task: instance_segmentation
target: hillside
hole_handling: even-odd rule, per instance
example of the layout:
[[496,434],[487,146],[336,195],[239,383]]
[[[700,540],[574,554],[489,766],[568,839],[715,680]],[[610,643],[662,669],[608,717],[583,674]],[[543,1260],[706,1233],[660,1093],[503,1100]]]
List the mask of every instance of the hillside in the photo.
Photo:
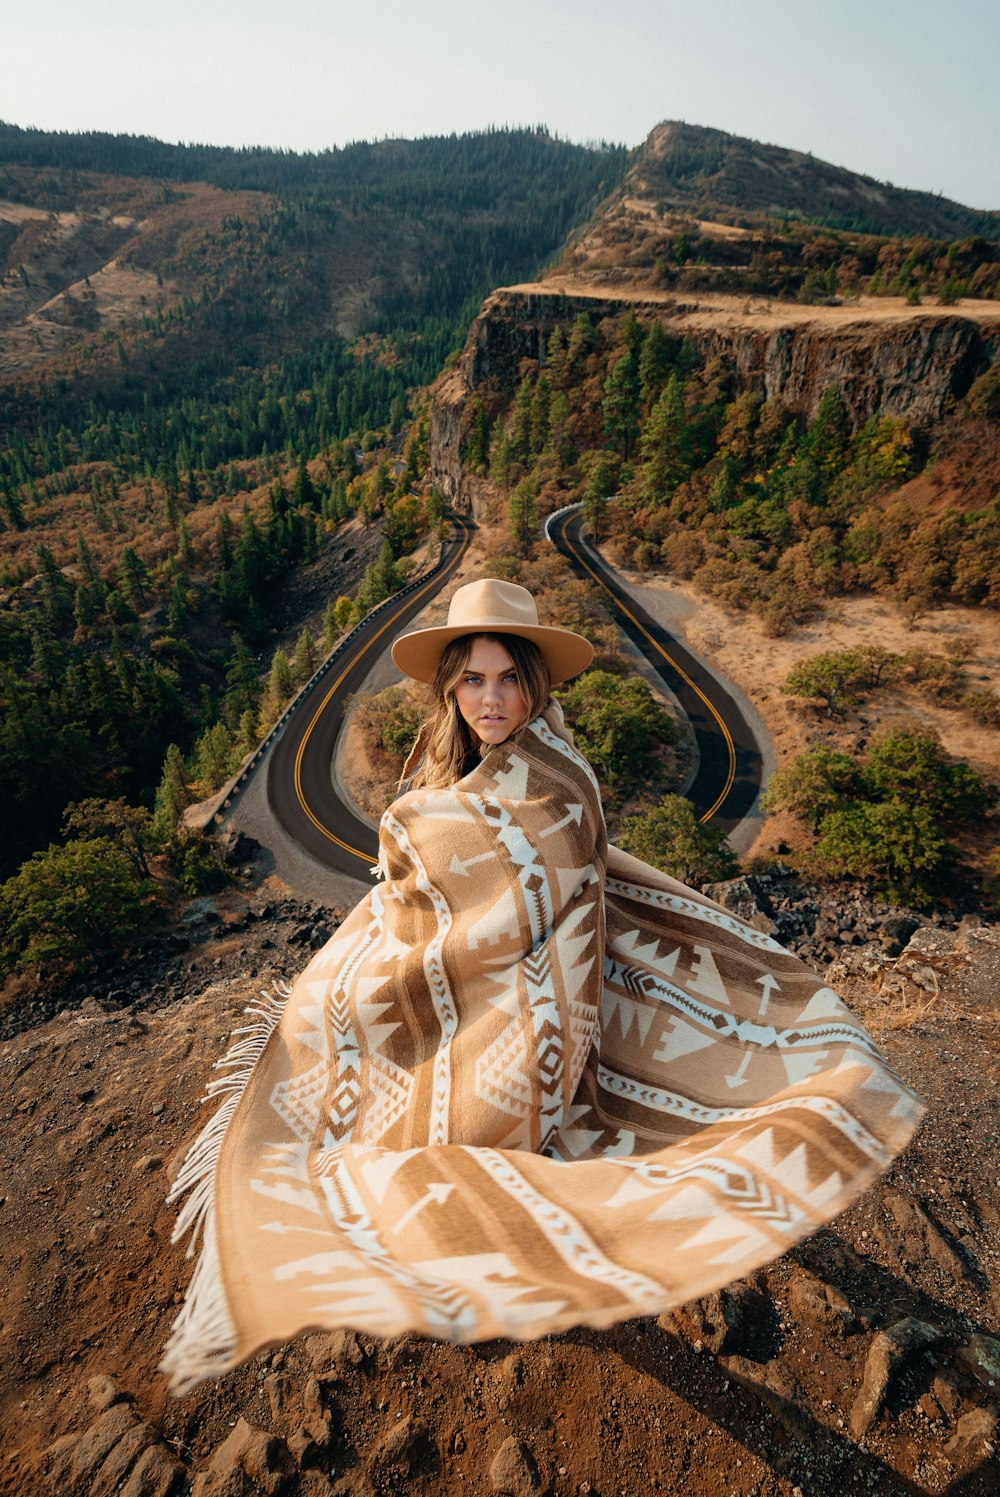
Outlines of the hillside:
[[[336,532],[360,510],[366,527],[383,522],[388,553],[375,559],[359,607],[378,601],[433,518],[415,489],[425,471],[425,432],[416,391],[439,371],[482,295],[502,276],[534,273],[621,173],[623,151],[572,146],[535,130],[354,147],[314,158],[179,147],[125,137],[57,136],[0,126],[0,582],[4,623],[0,648],[0,785],[11,812],[0,873],[57,836],[67,803],[101,793],[151,804],[168,747],[190,758],[188,777],[200,780],[198,743],[214,733],[216,774],[252,747],[260,710],[283,587],[292,569],[334,546]],[[349,569],[329,601],[359,586]],[[48,768],[40,790],[31,783],[40,756]]]
[[812,155],[681,122],[664,122],[655,127],[624,178],[621,194],[657,201],[669,209],[698,217],[713,217],[724,211],[738,222],[764,216],[896,236],[920,234],[944,240],[978,235],[995,240],[1000,238],[1000,213],[977,211],[933,193],[898,188],[818,159]]
[[868,295],[899,295],[915,299],[932,294],[952,303],[962,297],[996,298],[1000,284],[1000,214],[975,211],[932,194],[896,188],[803,154],[703,128],[670,122],[657,126],[633,156],[620,185],[563,257],[555,273],[596,283],[629,281],[678,291],[781,298],[815,305]]
[[207,389],[207,379],[308,349],[328,337],[355,339],[362,331],[418,335],[422,347],[395,351],[411,384],[430,378],[452,345],[464,311],[500,280],[539,266],[620,176],[624,152],[574,147],[534,131],[501,131],[448,139],[361,145],[316,157],[179,147],[129,137],[49,135],[0,125],[0,255],[4,255],[1,308],[4,350],[0,374],[47,367],[50,379],[70,372],[86,393],[119,402],[144,374],[173,375],[178,390]]

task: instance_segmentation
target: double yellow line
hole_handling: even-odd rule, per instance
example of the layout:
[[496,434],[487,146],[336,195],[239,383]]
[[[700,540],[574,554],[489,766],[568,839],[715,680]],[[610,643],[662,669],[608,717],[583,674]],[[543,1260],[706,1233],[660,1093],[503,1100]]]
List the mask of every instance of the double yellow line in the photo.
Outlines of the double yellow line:
[[[299,805],[311,823],[331,842],[368,865],[370,854],[358,849],[338,836],[323,823],[308,804],[302,783],[302,764],[313,731],[340,686],[359,661],[394,625],[415,599],[441,587],[463,558],[471,537],[471,530],[464,526],[463,542],[443,571],[428,580],[398,608],[387,613],[379,628],[344,665],[339,674],[331,684],[310,719],[297,750],[294,765],[294,788]],[[632,622],[653,649],[689,686],[703,703],[717,724],[727,748],[728,764],[724,785],[713,804],[699,819],[703,822],[710,820],[724,802],[734,782],[736,769],[736,749],[730,730],[716,707],[701,689],[650,633],[589,564],[584,553],[569,540],[564,521],[562,528],[563,540],[583,568],[610,597],[617,608]]]
[[736,770],[736,749],[730,730],[714,704],[683,669],[650,634],[636,617],[589,564],[584,553],[571,542],[566,529],[567,521],[563,520],[561,528],[563,541],[580,564],[594,580],[611,598],[616,607],[633,623],[660,657],[676,671],[702,701],[717,724],[726,745],[728,756],[727,772],[723,788],[712,805],[699,819],[703,823],[709,821],[726,799],[734,783]]
[[371,854],[358,849],[335,834],[317,817],[307,802],[301,779],[302,764],[309,741],[317,724],[339,687],[358,662],[412,605],[414,599],[421,597],[430,590],[437,590],[461,561],[470,542],[471,530],[463,525],[464,533],[463,542],[443,571],[430,578],[414,593],[409,595],[399,608],[388,612],[380,627],[348,661],[328,689],[309,722],[297,751],[294,764],[294,785],[296,797],[302,810],[318,831],[343,850],[359,858],[368,867],[371,861]]

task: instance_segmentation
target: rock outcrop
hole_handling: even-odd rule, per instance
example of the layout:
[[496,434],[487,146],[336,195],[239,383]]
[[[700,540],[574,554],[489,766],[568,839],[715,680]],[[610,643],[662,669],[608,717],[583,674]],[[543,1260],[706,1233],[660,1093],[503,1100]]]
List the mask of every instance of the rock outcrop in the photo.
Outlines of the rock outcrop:
[[491,294],[473,323],[461,359],[437,383],[432,411],[431,478],[454,500],[470,503],[475,486],[462,471],[461,458],[470,398],[477,395],[491,415],[504,408],[517,388],[525,360],[543,364],[549,335],[557,325],[568,329],[579,313],[586,312],[596,321],[633,311],[643,320],[659,318],[670,335],[689,338],[701,361],[721,360],[742,388],[755,390],[809,416],[814,414],[824,393],[835,384],[840,390],[850,422],[858,428],[875,412],[924,428],[934,424],[1000,356],[1000,324],[961,315],[914,309],[912,315],[883,320],[866,309],[839,308],[836,317],[810,318],[802,307],[772,308],[756,327],[734,298],[732,307],[691,297],[643,296],[640,290],[594,288],[593,293],[573,293],[543,283],[527,288],[504,288]]

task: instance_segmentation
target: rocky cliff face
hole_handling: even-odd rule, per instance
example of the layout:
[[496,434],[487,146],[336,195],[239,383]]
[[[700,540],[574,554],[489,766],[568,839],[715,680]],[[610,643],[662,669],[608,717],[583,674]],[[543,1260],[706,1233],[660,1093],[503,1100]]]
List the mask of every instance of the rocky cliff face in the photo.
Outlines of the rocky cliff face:
[[452,498],[468,503],[471,489],[460,468],[469,398],[477,394],[489,412],[503,408],[517,387],[523,360],[544,361],[548,337],[556,326],[568,328],[581,311],[597,320],[622,316],[630,307],[642,321],[657,317],[671,336],[689,337],[701,361],[722,360],[742,389],[754,389],[808,416],[814,414],[825,391],[839,385],[852,424],[860,427],[875,411],[925,428],[942,419],[953,401],[965,395],[974,379],[1000,358],[1000,319],[987,321],[938,308],[887,317],[881,309],[854,309],[762,308],[755,316],[734,298],[690,299],[607,293],[602,289],[576,292],[541,286],[501,289],[488,298],[472,326],[461,360],[437,384],[432,415],[432,478]]

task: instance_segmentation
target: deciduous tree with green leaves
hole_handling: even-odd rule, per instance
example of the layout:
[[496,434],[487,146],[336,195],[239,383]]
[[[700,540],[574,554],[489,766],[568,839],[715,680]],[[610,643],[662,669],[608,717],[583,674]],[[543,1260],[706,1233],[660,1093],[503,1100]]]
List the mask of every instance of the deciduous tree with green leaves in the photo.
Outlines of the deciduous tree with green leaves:
[[117,947],[151,916],[156,885],[140,876],[120,844],[108,837],[75,838],[63,845],[53,844],[29,858],[13,877],[0,886],[0,961],[7,970],[53,959],[74,962]]
[[859,766],[850,755],[821,744],[797,756],[775,771],[768,784],[761,804],[768,813],[786,810],[798,817],[815,833],[829,813],[848,804],[859,791],[861,776]]
[[137,876],[147,878],[152,877],[147,857],[155,848],[157,841],[151,815],[147,808],[130,805],[124,798],[106,799],[92,797],[67,806],[63,827],[64,835],[70,838],[96,839],[105,838],[115,843],[130,862]]
[[737,860],[721,829],[699,820],[690,801],[678,795],[667,795],[655,805],[623,819],[617,838],[618,846],[683,882],[696,887],[733,877],[738,870]]
[[573,730],[576,742],[599,776],[613,786],[643,773],[657,745],[673,740],[673,724],[669,714],[657,703],[647,683],[639,677],[623,678],[607,670],[586,672],[559,695],[567,718]]
[[842,652],[822,652],[798,663],[786,677],[780,688],[784,694],[821,699],[826,702],[828,715],[839,714],[856,705],[860,699],[859,691],[867,677],[863,665],[850,651]]

